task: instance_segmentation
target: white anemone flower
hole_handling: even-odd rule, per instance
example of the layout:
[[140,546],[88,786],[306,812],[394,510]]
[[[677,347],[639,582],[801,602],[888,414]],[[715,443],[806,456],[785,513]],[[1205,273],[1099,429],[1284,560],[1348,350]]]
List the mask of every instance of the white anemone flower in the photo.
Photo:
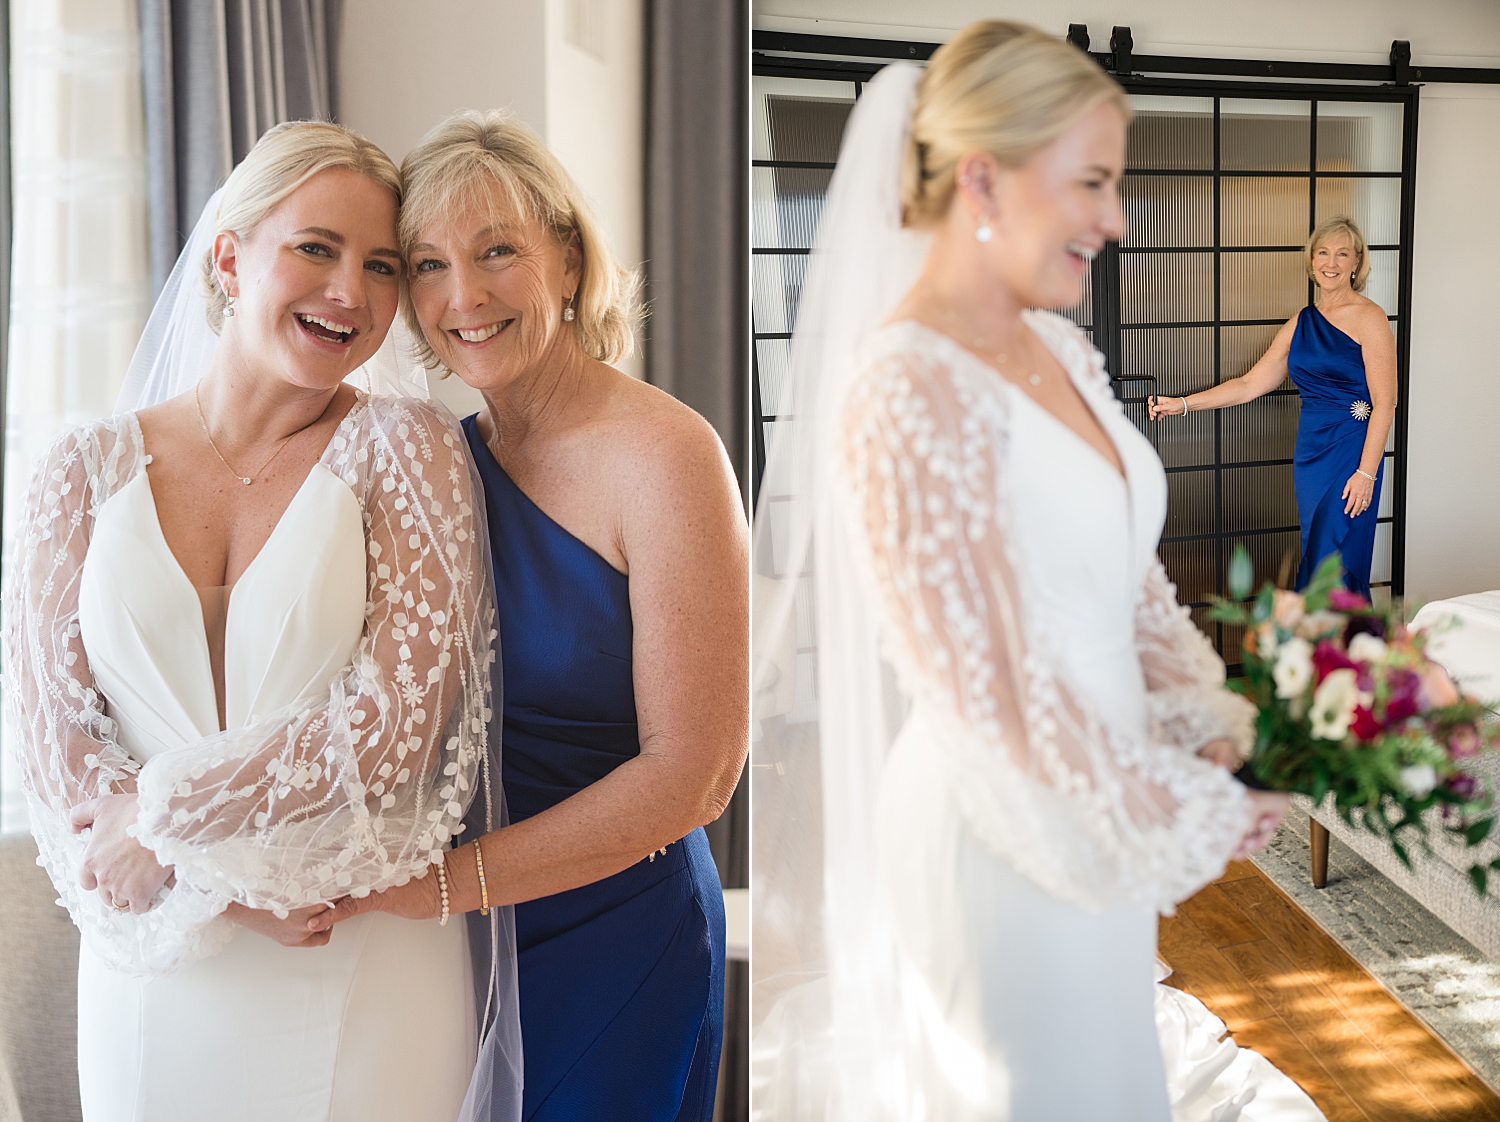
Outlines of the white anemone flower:
[[1437,783],[1437,774],[1433,766],[1426,764],[1418,764],[1401,769],[1399,776],[1402,786],[1410,796],[1421,799],[1431,792]]
[[1347,652],[1350,659],[1358,662],[1379,663],[1385,659],[1388,649],[1387,645],[1382,639],[1367,633],[1359,633],[1353,637],[1349,643]]
[[1361,698],[1355,671],[1342,667],[1329,673],[1315,690],[1311,714],[1311,732],[1315,738],[1338,741],[1347,735],[1354,711]]
[[1294,699],[1302,696],[1312,679],[1313,669],[1311,658],[1313,647],[1307,640],[1294,636],[1282,644],[1277,654],[1273,672],[1277,697],[1284,699]]

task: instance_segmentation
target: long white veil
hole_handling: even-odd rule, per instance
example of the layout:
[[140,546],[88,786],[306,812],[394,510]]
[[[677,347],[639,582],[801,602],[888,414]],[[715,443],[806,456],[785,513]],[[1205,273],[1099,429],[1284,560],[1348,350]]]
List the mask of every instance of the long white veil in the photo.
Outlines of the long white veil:
[[[200,279],[202,262],[214,243],[222,188],[210,197],[157,299],[129,365],[115,408],[116,413],[134,411],[186,393],[209,368],[220,338],[209,326],[206,318],[207,296]],[[399,314],[377,353],[346,379],[367,393],[430,400],[424,367],[417,360],[409,331]]]
[[[116,406],[116,413],[140,409],[186,393],[209,368],[220,338],[206,322],[207,295],[200,280],[202,261],[214,241],[220,190],[208,200],[154,307],[129,366]],[[466,917],[473,968],[479,1043],[478,1058],[458,1122],[519,1122],[522,1102],[522,1052],[513,907],[495,907],[486,919],[475,912]],[[418,398],[446,416],[462,441],[457,419],[429,394],[425,369],[417,359],[409,330],[399,314],[378,351],[345,380],[372,395]],[[498,716],[502,705],[501,685],[497,682],[493,697],[494,714],[488,760],[481,772],[482,786],[464,820],[464,842],[508,824],[501,774]],[[484,580],[492,573],[482,501],[475,508],[476,525],[484,542]],[[475,495],[483,494],[483,484],[470,460],[471,480]]]
[[[910,63],[888,65],[866,87],[848,121],[801,295],[790,359],[790,423],[781,425],[769,453],[755,525],[756,591],[753,642],[757,709],[753,851],[752,1082],[757,1120],[859,1120],[916,1117],[907,1107],[920,1091],[924,1032],[911,1021],[922,1012],[900,977],[892,919],[878,884],[876,798],[887,751],[903,717],[903,703],[883,661],[871,595],[857,578],[853,546],[836,505],[838,426],[861,344],[888,316],[919,275],[931,239],[901,226],[900,173],[920,69]],[[796,651],[816,646],[816,673],[798,675]]]

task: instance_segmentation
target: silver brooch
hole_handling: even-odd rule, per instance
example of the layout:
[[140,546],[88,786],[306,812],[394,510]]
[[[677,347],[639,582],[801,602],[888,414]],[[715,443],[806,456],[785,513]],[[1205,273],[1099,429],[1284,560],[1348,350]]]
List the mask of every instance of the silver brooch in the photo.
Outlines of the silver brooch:
[[1364,421],[1368,420],[1372,413],[1372,408],[1370,403],[1364,400],[1356,400],[1351,405],[1351,414],[1353,418],[1360,421]]

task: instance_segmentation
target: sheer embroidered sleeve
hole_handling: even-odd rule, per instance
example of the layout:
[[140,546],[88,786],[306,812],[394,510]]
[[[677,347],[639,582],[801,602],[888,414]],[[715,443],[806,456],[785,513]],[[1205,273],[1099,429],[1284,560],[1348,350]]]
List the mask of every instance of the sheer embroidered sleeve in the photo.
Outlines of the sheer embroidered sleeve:
[[323,695],[191,746],[154,755],[140,773],[140,836],[184,883],[277,913],[347,895],[360,896],[405,882],[439,860],[478,790],[490,791],[485,764],[492,717],[491,672],[496,653],[495,609],[490,588],[483,516],[463,434],[450,418],[412,400],[369,398],[351,433],[337,436],[325,463],[361,497],[366,516],[367,624],[353,659]]
[[223,905],[197,892],[163,893],[156,908],[143,917],[115,910],[79,885],[79,871],[88,837],[72,833],[69,815],[75,805],[101,795],[135,791],[139,766],[119,742],[116,729],[92,674],[79,628],[79,588],[96,510],[146,465],[138,430],[131,420],[116,418],[64,432],[41,459],[34,474],[6,581],[3,611],[5,697],[12,752],[18,760],[40,861],[89,947],[105,961],[122,970],[146,973],[178,958],[189,944],[203,952],[228,934],[227,924],[213,922]]
[[1189,611],[1178,603],[1176,590],[1158,559],[1152,561],[1135,614],[1137,646],[1147,684],[1150,719],[1159,738],[1192,753],[1218,738],[1230,741],[1242,760],[1248,756],[1254,744],[1254,708],[1247,700],[1225,689],[1226,674],[1224,664],[1206,637],[1192,622]]
[[933,726],[934,748],[953,752],[958,802],[975,834],[1048,892],[1090,908],[1145,904],[1165,911],[1219,874],[1248,826],[1248,796],[1227,773],[1136,730],[1112,727],[1093,710],[1085,693],[1068,681],[1027,592],[1027,574],[1012,540],[1006,469],[1008,404],[999,378],[926,349],[888,347],[869,356],[846,405],[843,456],[850,530],[868,561],[885,614],[889,656],[915,706]]

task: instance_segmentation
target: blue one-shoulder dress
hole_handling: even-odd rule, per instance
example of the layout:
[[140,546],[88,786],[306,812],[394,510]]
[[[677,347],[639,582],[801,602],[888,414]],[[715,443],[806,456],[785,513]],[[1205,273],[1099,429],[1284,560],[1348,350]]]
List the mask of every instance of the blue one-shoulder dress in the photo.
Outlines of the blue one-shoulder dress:
[[[515,913],[524,1068],[523,1118],[532,1122],[603,1120],[708,1122],[712,1115],[723,1028],[725,932],[722,891],[705,833],[700,827],[659,854],[599,882],[516,906]],[[632,675],[632,631],[628,579],[537,507],[505,473],[484,443],[471,416],[463,424],[483,482],[495,571],[503,680],[503,782],[512,823],[538,814],[602,778],[640,751]]]
[[1341,555],[1348,589],[1368,596],[1384,464],[1382,457],[1369,507],[1353,518],[1344,513],[1343,488],[1360,464],[1372,407],[1360,344],[1336,327],[1312,305],[1300,312],[1288,356],[1288,371],[1302,398],[1294,455],[1294,478],[1301,533],[1301,557],[1296,588],[1306,588],[1321,561],[1335,552]]

